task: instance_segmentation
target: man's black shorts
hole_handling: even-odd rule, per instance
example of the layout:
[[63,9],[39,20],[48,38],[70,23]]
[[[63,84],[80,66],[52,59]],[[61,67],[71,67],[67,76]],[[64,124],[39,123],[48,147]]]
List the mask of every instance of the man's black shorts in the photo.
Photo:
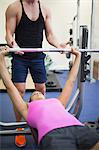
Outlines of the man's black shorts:
[[24,83],[26,82],[27,74],[28,76],[28,71],[30,71],[30,73],[34,82],[34,83],[38,83],[40,84],[45,83],[47,79],[46,75],[46,71],[44,62],[44,58],[40,59],[26,59],[19,57],[15,56],[17,57],[13,57],[12,62],[12,81],[16,83]]

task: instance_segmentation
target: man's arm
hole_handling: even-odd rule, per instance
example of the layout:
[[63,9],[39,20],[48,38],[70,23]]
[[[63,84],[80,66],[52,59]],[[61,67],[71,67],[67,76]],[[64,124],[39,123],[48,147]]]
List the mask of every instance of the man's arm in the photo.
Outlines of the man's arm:
[[66,47],[66,43],[64,47],[64,45],[65,44],[60,44],[55,35],[52,28],[51,23],[51,13],[49,9],[47,7],[46,10],[45,13],[46,11],[45,24],[45,32],[46,38],[48,42],[48,43],[57,48],[62,48],[63,46],[63,48]]
[[11,80],[7,69],[5,63],[4,56],[7,52],[7,49],[2,49],[4,50],[0,51],[0,75],[3,81],[8,93],[10,97],[12,102],[18,111],[24,118],[26,121],[27,115],[27,104],[24,102],[17,89],[14,85]]
[[14,37],[14,33],[16,28],[17,16],[17,12],[14,6],[14,4],[10,4],[12,5],[9,5],[7,9],[5,14],[6,18],[6,38],[7,44],[11,47],[15,47],[13,46],[17,45],[15,41],[13,35]]
[[73,48],[71,52],[75,55],[75,60],[73,66],[71,70],[68,78],[64,87],[64,88],[62,92],[58,98],[64,106],[65,108],[71,95],[74,84],[78,73],[80,62],[81,57],[81,53],[78,51],[74,49]]

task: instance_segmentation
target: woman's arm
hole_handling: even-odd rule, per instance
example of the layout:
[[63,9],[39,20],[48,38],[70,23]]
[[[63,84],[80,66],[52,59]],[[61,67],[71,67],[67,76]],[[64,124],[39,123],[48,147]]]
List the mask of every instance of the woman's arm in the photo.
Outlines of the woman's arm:
[[71,53],[75,55],[75,60],[73,66],[71,70],[68,78],[65,84],[64,88],[62,92],[58,98],[64,106],[65,108],[71,95],[74,84],[78,73],[80,62],[81,57],[81,53],[75,49],[73,49],[72,48]]
[[14,85],[10,78],[10,76],[7,69],[5,64],[5,60],[4,58],[8,51],[8,50],[5,49],[7,48],[3,48],[0,52],[0,75],[3,81],[9,95],[13,104],[14,104],[19,113],[22,115],[25,120],[26,120],[27,116],[27,104],[24,102],[17,89]]

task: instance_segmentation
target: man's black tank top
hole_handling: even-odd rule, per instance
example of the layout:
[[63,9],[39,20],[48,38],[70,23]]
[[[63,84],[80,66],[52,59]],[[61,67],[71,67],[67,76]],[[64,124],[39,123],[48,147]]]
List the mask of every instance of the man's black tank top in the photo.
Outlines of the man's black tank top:
[[[22,0],[20,0],[20,1],[22,8],[22,16],[20,21],[17,27],[16,26],[15,35],[15,39],[17,43],[20,48],[42,48],[43,35],[43,31],[45,27],[44,20],[41,10],[40,6],[40,2],[38,2],[39,4],[39,16],[37,20],[35,21],[30,20],[27,16],[24,10],[24,9],[23,5]],[[24,58],[35,59],[44,58],[45,56],[45,54],[41,52],[32,53],[28,53],[26,52],[25,54],[21,56],[17,55],[18,56]]]

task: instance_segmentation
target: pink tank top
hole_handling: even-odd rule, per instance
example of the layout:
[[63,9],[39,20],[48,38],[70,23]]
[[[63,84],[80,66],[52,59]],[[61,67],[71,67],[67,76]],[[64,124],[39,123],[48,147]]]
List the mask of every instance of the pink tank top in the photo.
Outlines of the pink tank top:
[[39,144],[43,137],[43,136],[47,135],[46,134],[54,129],[64,127],[78,125],[83,126],[83,124],[79,121],[72,115],[66,111],[64,107],[59,100],[55,98],[51,98],[51,99],[44,100],[40,100],[34,101],[28,104],[28,109],[27,122],[30,127],[35,128],[38,130],[38,142]]

